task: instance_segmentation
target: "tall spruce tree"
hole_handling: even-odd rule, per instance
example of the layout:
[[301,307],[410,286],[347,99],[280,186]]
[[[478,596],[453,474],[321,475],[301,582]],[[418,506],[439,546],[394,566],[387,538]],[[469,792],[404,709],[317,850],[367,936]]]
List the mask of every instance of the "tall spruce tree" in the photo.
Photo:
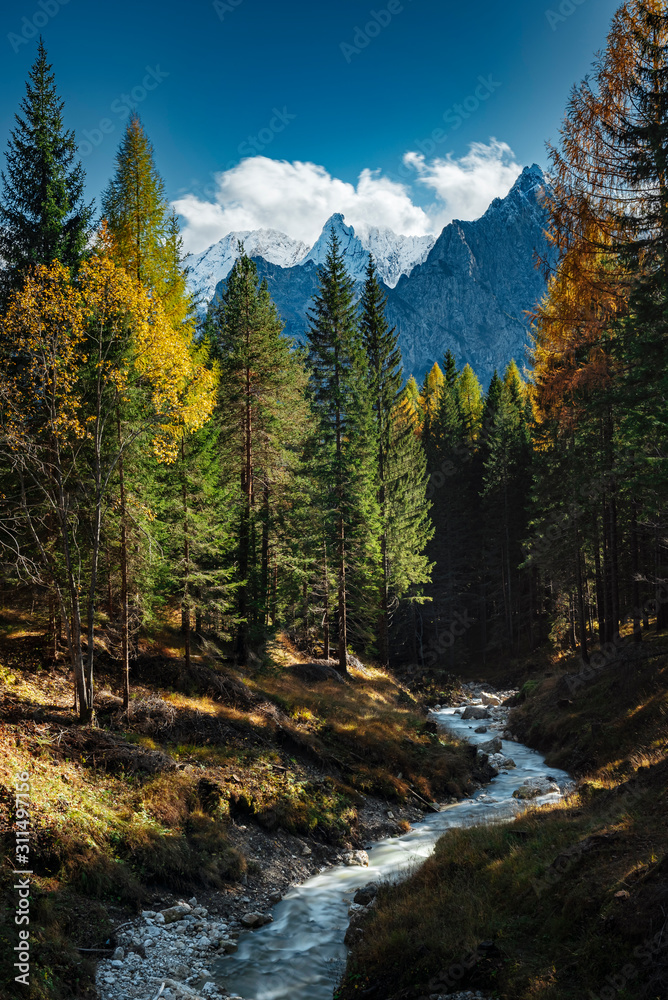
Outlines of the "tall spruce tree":
[[265,640],[269,609],[269,564],[271,519],[277,493],[296,458],[307,412],[305,393],[307,380],[301,355],[294,351],[290,339],[283,335],[283,324],[270,297],[266,281],[260,283],[255,264],[242,252],[229,277],[225,294],[211,316],[214,345],[221,371],[218,417],[221,427],[221,441],[230,451],[230,470],[237,478],[236,528],[238,540],[237,559],[237,615],[239,622],[237,637],[237,656],[244,661]]
[[429,449],[427,453],[429,477],[429,494],[432,500],[435,535],[427,551],[435,566],[431,585],[426,590],[431,600],[427,637],[438,658],[447,655],[449,669],[454,670],[461,655],[452,638],[452,629],[459,615],[468,612],[467,604],[474,577],[471,554],[476,551],[477,498],[472,475],[472,453],[468,439],[459,392],[460,377],[452,352],[447,352],[444,361],[444,378],[440,391],[438,405],[429,428]]
[[386,299],[381,290],[374,261],[370,255],[361,303],[360,327],[367,358],[369,387],[376,429],[378,500],[380,523],[381,561],[380,612],[378,623],[378,647],[381,663],[388,666],[390,655],[389,630],[390,602],[396,603],[413,588],[428,582],[430,566],[423,552],[433,531],[429,518],[429,505],[426,499],[426,459],[416,432],[416,425],[409,404],[399,402],[403,377],[402,361],[395,327],[390,329],[385,315]]
[[41,264],[49,266],[55,259],[75,271],[83,258],[92,229],[93,207],[84,203],[84,170],[76,158],[77,149],[74,134],[64,128],[63,116],[64,102],[59,98],[44,44],[40,38],[37,58],[31,69],[23,100],[7,145],[6,170],[1,173],[2,189],[0,196],[0,258],[4,265],[0,273],[0,299],[6,299],[11,290],[18,287],[29,268]]
[[527,529],[527,499],[530,487],[531,429],[527,417],[527,391],[514,362],[507,367],[502,383],[495,371],[485,405],[485,441],[482,449],[483,471],[482,493],[484,562],[492,608],[487,618],[498,633],[490,635],[490,641],[505,649],[517,648],[519,638],[521,601],[519,568],[522,560],[521,544]]
[[360,639],[364,630],[363,620],[374,600],[373,583],[378,570],[378,514],[373,471],[377,447],[362,343],[354,294],[354,283],[347,273],[338,235],[332,228],[325,265],[320,275],[320,288],[310,315],[309,356],[313,402],[319,425],[319,455],[315,468],[320,484],[327,535],[336,559],[338,602],[337,615],[339,671],[346,674],[349,618],[349,594],[353,593]]

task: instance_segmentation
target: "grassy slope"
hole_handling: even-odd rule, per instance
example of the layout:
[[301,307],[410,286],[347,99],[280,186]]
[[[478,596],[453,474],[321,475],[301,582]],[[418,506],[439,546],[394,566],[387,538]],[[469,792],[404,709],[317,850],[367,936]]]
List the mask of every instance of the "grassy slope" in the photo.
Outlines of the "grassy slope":
[[99,729],[82,729],[74,723],[70,674],[63,666],[43,665],[43,636],[28,615],[6,615],[0,649],[0,844],[3,856],[0,925],[0,983],[10,982],[14,927],[12,786],[16,773],[30,772],[32,799],[31,863],[34,871],[31,904],[33,959],[30,997],[58,998],[92,996],[92,964],[74,949],[99,946],[119,922],[137,910],[154,885],[189,895],[203,886],[216,889],[242,877],[248,868],[244,855],[229,842],[229,825],[234,818],[333,844],[358,845],[358,810],[368,795],[404,802],[411,787],[428,800],[462,792],[469,778],[466,749],[442,741],[426,730],[424,710],[391,676],[371,668],[355,673],[348,684],[300,682],[290,668],[300,657],[286,641],[276,645],[263,667],[244,673],[200,660],[189,677],[179,656],[178,636],[168,631],[143,648],[136,674],[131,719],[121,715],[118,672],[101,655],[98,671]]
[[[580,671],[575,662],[557,661],[526,685],[526,700],[515,712],[512,727],[521,739],[547,753],[548,764],[569,769],[580,778],[578,791],[559,806],[524,816],[508,826],[451,832],[441,839],[433,857],[403,885],[386,889],[350,961],[340,998],[359,996],[416,998],[468,986],[480,987],[509,1000],[580,1000],[586,996],[664,1000],[668,995],[668,935],[658,939],[668,916],[668,658],[659,656],[634,665],[618,663],[596,672],[573,692],[564,675]],[[663,648],[667,643],[650,637],[646,649]]]

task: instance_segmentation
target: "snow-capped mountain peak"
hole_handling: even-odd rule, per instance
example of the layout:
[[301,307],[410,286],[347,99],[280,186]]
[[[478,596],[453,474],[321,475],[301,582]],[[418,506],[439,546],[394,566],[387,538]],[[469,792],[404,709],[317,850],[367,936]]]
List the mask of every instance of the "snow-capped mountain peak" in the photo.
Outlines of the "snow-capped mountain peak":
[[311,249],[305,244],[275,230],[268,229],[232,232],[201,253],[188,255],[185,262],[189,269],[189,284],[204,309],[215,293],[216,288],[229,274],[238,256],[240,242],[249,257],[259,257],[270,263],[289,268],[310,262],[320,266],[325,263],[331,230],[335,229],[339,237],[348,270],[355,282],[364,282],[369,252],[373,254],[380,276],[388,287],[394,288],[402,275],[409,275],[416,265],[424,262],[435,242],[434,236],[399,236],[387,227],[361,226],[358,234],[352,226],[347,225],[342,213],[334,213],[326,223],[320,236]]
[[348,270],[356,282],[364,281],[370,252],[373,256],[380,276],[388,287],[394,288],[402,275],[409,275],[416,265],[424,262],[435,242],[435,236],[409,236],[397,235],[387,227],[359,226],[357,230],[347,225],[342,214],[336,213],[327,221],[319,238],[305,259],[321,265],[325,262],[331,231],[335,230],[339,238]]
[[217,284],[228,276],[239,254],[239,244],[242,244],[245,252],[249,257],[261,257],[271,263],[286,267],[291,267],[302,262],[309,249],[307,245],[275,230],[266,229],[231,232],[218,242],[197,255],[189,254],[184,262],[189,269],[189,283],[192,290],[198,294],[204,304],[212,300]]
[[330,217],[323,228],[322,233],[305,258],[304,263],[311,261],[317,265],[321,265],[325,263],[327,257],[331,233],[335,231],[339,239],[348,272],[355,281],[363,281],[368,263],[368,253],[356,235],[353,228],[346,225],[342,214],[336,213]]

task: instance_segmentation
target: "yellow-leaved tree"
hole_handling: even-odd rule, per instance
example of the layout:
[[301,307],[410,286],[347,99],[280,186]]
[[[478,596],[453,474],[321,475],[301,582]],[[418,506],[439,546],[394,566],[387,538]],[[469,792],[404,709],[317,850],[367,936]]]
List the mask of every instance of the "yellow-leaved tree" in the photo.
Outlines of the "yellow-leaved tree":
[[[161,462],[174,461],[182,433],[201,427],[210,418],[215,402],[217,373],[193,348],[189,330],[173,326],[159,301],[101,251],[83,265],[75,281],[60,263],[37,267],[13,298],[0,322],[0,448],[17,484],[16,492],[2,498],[2,542],[23,577],[57,596],[74,674],[76,697],[82,722],[93,718],[96,594],[101,532],[117,486],[117,469],[127,448],[139,438],[147,439]],[[118,419],[121,406],[131,398],[141,411],[141,419],[125,430]]]

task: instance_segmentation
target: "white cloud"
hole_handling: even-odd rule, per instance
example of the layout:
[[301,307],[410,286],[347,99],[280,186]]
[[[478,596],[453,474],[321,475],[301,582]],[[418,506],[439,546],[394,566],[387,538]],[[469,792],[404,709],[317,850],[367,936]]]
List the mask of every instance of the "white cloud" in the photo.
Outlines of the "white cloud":
[[184,242],[187,251],[199,252],[232,231],[273,228],[311,245],[317,239],[325,222],[335,212],[343,213],[348,224],[359,227],[384,226],[404,235],[422,235],[439,232],[453,218],[472,219],[482,214],[494,197],[506,194],[521,169],[514,161],[513,153],[506,144],[491,140],[489,146],[476,142],[460,160],[451,157],[426,161],[422,154],[410,152],[404,156],[405,167],[414,173],[415,181],[432,189],[436,197],[434,204],[426,209],[416,204],[409,184],[382,176],[380,171],[364,169],[355,185],[331,176],[324,167],[312,163],[280,161],[261,156],[244,159],[238,165],[215,176],[216,187],[214,200],[205,200],[192,193],[175,200],[172,207],[185,219]]
[[494,198],[505,195],[522,171],[522,167],[516,162],[512,150],[507,144],[491,139],[489,144],[472,143],[468,153],[459,159],[450,156],[427,161],[422,153],[410,152],[404,156],[404,163],[415,170],[420,183],[430,188],[436,193],[437,201],[430,212],[431,217],[441,228],[456,218],[463,220],[471,220],[481,216]]
[[400,233],[423,235],[432,230],[427,213],[413,203],[406,186],[381,176],[377,171],[363,170],[356,186],[331,176],[324,168],[313,163],[277,161],[261,156],[244,159],[234,168],[215,175],[217,189],[214,202],[204,201],[192,193],[176,200],[172,207],[185,219],[184,242],[187,249],[196,253],[232,231],[265,228],[276,229],[308,244],[314,243],[328,218],[335,212],[343,212],[349,225],[385,225]]

